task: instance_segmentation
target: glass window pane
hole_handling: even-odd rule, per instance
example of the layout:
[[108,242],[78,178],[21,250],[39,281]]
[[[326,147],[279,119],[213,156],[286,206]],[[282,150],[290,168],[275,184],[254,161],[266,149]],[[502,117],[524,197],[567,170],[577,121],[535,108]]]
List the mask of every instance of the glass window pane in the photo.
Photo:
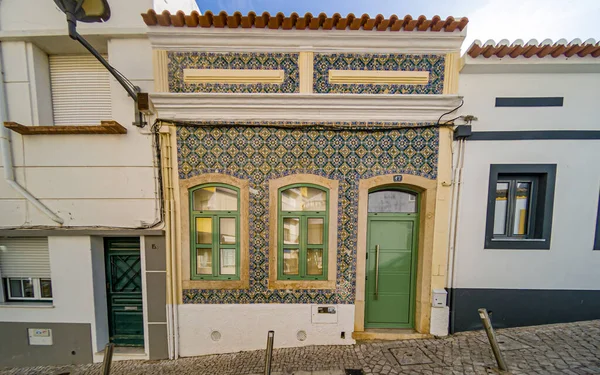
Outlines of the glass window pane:
[[41,295],[42,298],[52,298],[52,291],[51,280],[49,279],[41,279],[40,281]]
[[514,226],[513,230],[515,235],[523,235],[527,234],[528,228],[529,208],[529,204],[531,192],[531,182],[517,182],[515,209]]
[[307,249],[307,275],[323,275],[323,249]]
[[284,249],[283,252],[284,257],[283,262],[283,274],[288,275],[299,275],[299,249]]
[[212,244],[212,218],[196,218],[197,244]]
[[214,186],[210,187],[205,187],[195,190],[193,194],[194,210],[200,211],[211,210],[216,210],[237,211],[237,202],[238,198],[235,190],[223,187],[217,187]]
[[23,297],[23,293],[22,289],[21,280],[19,279],[9,279],[10,289],[10,293],[11,297],[17,298],[19,297]]
[[284,229],[283,227],[284,244],[299,244],[300,226],[300,218],[284,218],[283,221]]
[[220,240],[220,244],[236,244],[236,218],[220,218],[219,220]]
[[496,235],[502,235],[506,234],[506,228],[507,210],[508,204],[509,182],[498,182],[496,187],[495,210],[493,234]]
[[312,245],[313,244],[323,244],[323,240],[324,220],[323,218],[307,218],[308,230],[308,244]]
[[374,192],[369,194],[368,203],[368,212],[379,213],[414,213],[417,211],[416,198],[415,194],[397,190],[385,190]]
[[212,274],[212,249],[197,249],[197,274]]
[[283,190],[281,193],[282,211],[326,211],[326,198],[327,196],[325,191],[311,187],[297,187]]
[[231,248],[221,248],[220,251],[220,274],[225,275],[234,275],[236,272],[236,250]]
[[22,280],[23,286],[23,296],[29,298],[34,298],[34,292],[33,281],[30,279],[24,279]]

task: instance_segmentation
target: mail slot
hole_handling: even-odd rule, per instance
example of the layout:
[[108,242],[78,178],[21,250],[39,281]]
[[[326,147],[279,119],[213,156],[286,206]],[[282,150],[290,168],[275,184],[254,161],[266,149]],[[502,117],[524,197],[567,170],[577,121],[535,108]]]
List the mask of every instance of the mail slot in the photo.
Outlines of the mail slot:
[[130,310],[137,311],[138,309],[138,307],[136,306],[125,306],[124,309],[126,311],[132,311]]

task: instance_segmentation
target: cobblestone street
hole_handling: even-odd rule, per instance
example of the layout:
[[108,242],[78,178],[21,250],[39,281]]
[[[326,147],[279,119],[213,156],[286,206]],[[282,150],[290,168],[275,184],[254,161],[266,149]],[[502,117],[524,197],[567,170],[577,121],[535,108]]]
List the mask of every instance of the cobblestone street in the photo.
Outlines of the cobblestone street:
[[[343,375],[349,369],[363,370],[365,374],[491,374],[498,373],[492,352],[483,331],[458,333],[449,338],[378,342],[365,342],[352,346],[316,346],[274,350],[272,370],[275,374],[330,375]],[[600,374],[600,320],[577,323],[497,330],[501,348],[513,374]],[[180,359],[176,361],[114,361],[111,374],[118,375],[151,374],[215,374],[242,375],[263,373],[264,350],[231,354],[215,355]],[[59,374],[63,373],[80,374],[99,374],[101,364],[92,365],[24,368],[0,371],[0,374]]]

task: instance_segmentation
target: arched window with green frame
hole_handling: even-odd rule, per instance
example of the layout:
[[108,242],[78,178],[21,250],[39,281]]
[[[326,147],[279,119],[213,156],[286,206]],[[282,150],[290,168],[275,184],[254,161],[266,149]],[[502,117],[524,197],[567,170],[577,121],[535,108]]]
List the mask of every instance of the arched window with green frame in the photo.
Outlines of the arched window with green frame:
[[240,211],[239,188],[224,184],[211,183],[197,186],[189,189],[190,209],[191,280],[239,280],[240,274],[240,228],[239,215]]
[[320,186],[311,184],[295,184],[279,188],[278,196],[278,280],[327,280],[328,250],[328,234],[329,190]]

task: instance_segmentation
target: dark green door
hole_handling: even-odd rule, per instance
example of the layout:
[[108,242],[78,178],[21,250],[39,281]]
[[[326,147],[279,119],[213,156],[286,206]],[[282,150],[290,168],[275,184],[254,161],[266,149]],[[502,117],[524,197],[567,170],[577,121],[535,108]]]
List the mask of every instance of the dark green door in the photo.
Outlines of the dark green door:
[[[387,206],[383,206],[382,212],[370,212],[368,220],[366,298],[365,328],[414,328],[415,285],[417,249],[417,220],[418,216],[416,212],[395,212]],[[416,196],[412,207],[409,211],[416,211]],[[372,199],[368,202],[371,210]],[[388,193],[387,200],[391,199]],[[397,192],[409,195],[404,192]],[[403,209],[406,210],[406,204]]]
[[120,346],[144,346],[141,265],[139,239],[107,239],[105,243],[106,261],[106,271],[110,342]]

